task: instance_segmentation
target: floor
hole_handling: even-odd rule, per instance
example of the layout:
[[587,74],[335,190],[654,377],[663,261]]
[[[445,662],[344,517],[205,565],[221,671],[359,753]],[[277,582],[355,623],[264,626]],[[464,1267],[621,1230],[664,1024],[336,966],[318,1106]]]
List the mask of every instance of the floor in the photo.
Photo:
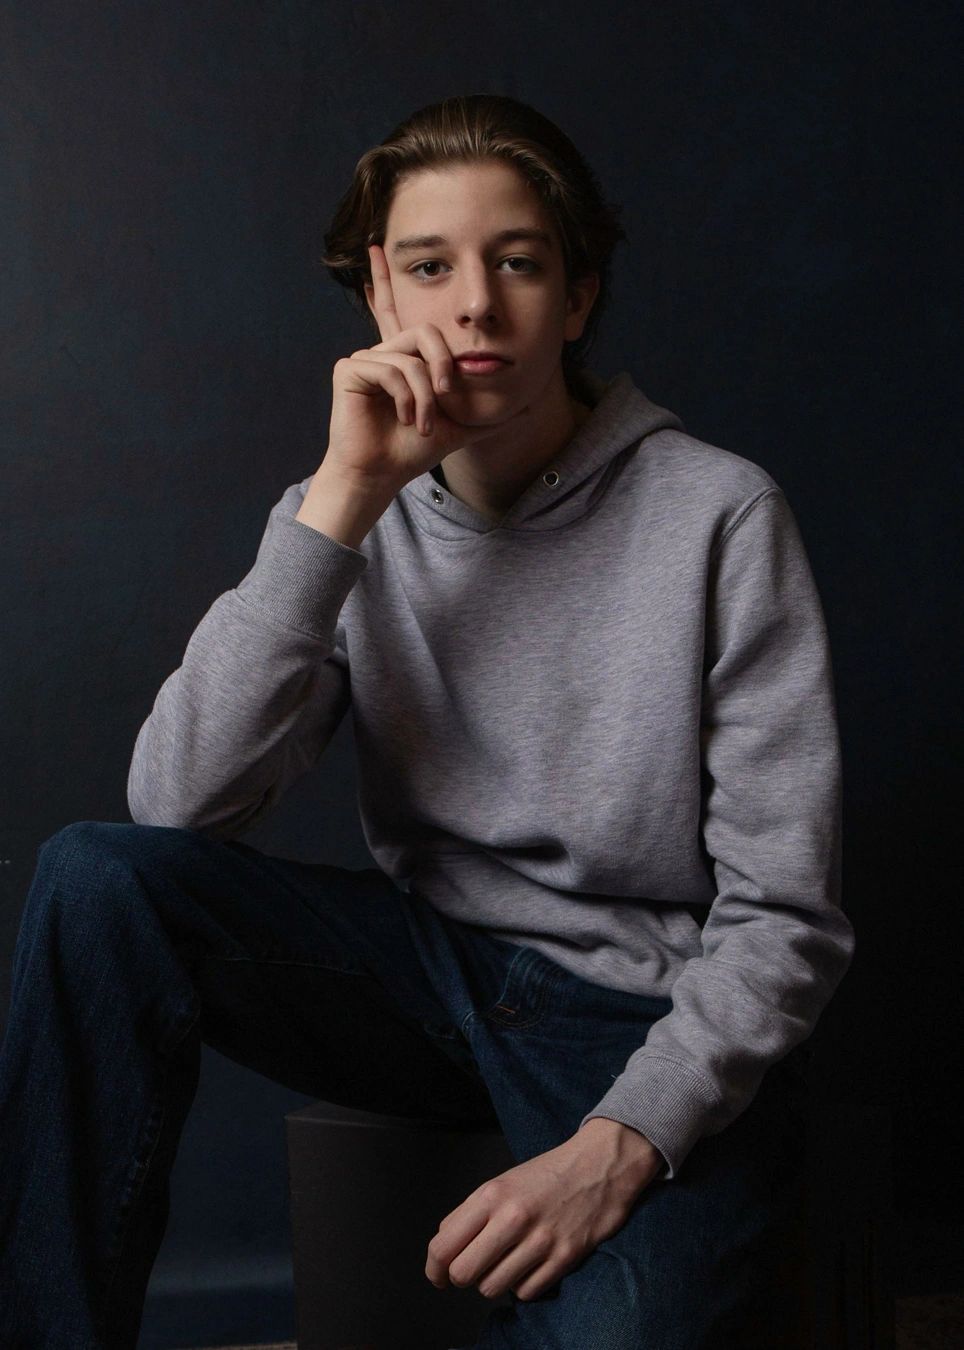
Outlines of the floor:
[[896,1350],[959,1350],[964,1344],[964,1294],[905,1296],[896,1300]]
[[[896,1301],[896,1350],[959,1350],[964,1344],[964,1294],[903,1297]],[[267,1345],[222,1347],[204,1347],[197,1350],[299,1350],[295,1341]],[[367,1347],[345,1347],[344,1350],[367,1350]]]

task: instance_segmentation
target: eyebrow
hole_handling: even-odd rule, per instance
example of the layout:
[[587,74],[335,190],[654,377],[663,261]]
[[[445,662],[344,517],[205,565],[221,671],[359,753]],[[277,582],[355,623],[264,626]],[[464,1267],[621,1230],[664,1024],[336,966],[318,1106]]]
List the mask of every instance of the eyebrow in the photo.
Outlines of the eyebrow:
[[[498,244],[519,240],[530,240],[543,243],[547,248],[552,249],[551,236],[544,230],[536,228],[519,227],[502,230],[492,237],[489,243]],[[391,249],[392,255],[396,256],[402,253],[446,246],[450,242],[440,235],[409,235],[397,241]]]

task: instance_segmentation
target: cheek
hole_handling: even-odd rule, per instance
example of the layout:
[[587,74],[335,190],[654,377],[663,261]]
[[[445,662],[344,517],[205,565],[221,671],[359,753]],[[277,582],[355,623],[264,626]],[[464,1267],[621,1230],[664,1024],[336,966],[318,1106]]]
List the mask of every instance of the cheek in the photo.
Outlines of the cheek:
[[426,297],[406,273],[392,274],[392,294],[399,320],[405,328],[413,321],[417,322],[420,311],[424,310]]
[[553,334],[563,326],[566,317],[564,302],[558,304],[544,295],[539,297],[527,297],[528,302],[525,307],[525,321],[530,328],[544,336]]
[[404,292],[399,288],[395,293],[395,302],[399,321],[403,329],[429,323],[445,331],[445,317],[442,307],[434,297],[417,292],[413,293],[411,288],[406,288]]

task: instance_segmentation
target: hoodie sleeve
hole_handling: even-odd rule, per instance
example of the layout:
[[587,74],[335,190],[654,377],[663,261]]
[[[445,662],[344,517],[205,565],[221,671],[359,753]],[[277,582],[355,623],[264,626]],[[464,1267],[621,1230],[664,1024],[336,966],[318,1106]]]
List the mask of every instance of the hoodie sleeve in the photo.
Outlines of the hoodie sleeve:
[[717,893],[702,931],[702,954],[687,961],[671,989],[672,1010],[655,1024],[599,1104],[579,1124],[597,1115],[620,1121],[642,1132],[663,1153],[671,1180],[700,1137],[722,1131],[752,1102],[767,1069],[808,1037],[849,966],[855,945],[854,930],[841,909],[841,762],[829,645],[821,604],[796,521],[781,489],[769,486],[746,503],[724,533],[710,561],[701,721],[702,835],[713,865]]
[[128,806],[135,823],[193,828],[222,841],[248,829],[272,810],[290,785],[317,762],[350,704],[348,656],[339,637],[338,616],[351,587],[369,563],[366,555],[295,519],[311,479],[289,487],[270,512],[254,565],[237,586],[219,596],[198,624],[187,645],[181,665],[164,682],[136,739],[127,784]]

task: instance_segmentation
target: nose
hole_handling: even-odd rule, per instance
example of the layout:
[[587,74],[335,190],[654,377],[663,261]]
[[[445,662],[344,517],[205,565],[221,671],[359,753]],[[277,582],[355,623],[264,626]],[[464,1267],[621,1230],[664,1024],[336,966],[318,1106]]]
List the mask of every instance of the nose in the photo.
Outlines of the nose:
[[483,262],[475,267],[461,269],[461,287],[456,300],[459,323],[463,326],[473,324],[490,324],[498,315],[498,297],[496,281]]

